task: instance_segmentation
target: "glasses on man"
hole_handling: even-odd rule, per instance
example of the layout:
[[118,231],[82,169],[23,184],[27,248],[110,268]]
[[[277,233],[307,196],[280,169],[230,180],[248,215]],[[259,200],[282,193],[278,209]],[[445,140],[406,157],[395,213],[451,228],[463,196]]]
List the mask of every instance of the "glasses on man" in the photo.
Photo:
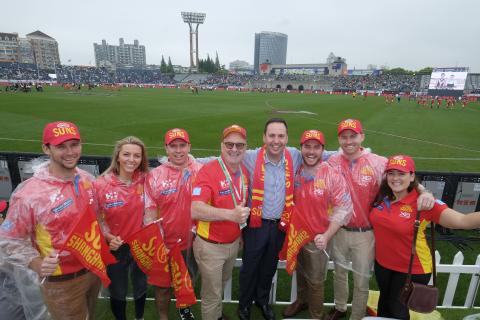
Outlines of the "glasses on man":
[[239,143],[227,142],[223,142],[223,143],[228,150],[233,149],[234,145],[235,146],[237,150],[242,150],[246,147],[246,143]]

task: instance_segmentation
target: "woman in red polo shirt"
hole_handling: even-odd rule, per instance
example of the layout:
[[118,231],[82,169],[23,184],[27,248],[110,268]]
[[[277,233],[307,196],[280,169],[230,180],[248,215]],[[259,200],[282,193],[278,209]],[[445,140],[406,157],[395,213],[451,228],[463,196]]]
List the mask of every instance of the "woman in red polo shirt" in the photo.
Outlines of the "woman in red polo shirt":
[[[378,316],[400,319],[409,319],[409,309],[399,301],[400,290],[405,284],[410,258],[414,232],[414,223],[417,212],[418,183],[415,178],[415,162],[409,157],[402,154],[389,158],[386,170],[386,174],[370,214],[370,220],[374,231],[376,247],[375,275],[380,291],[380,296],[378,306]],[[418,232],[415,254],[412,269],[412,281],[425,284],[429,282],[432,271],[432,259],[425,235],[425,230],[430,221],[451,229],[471,229],[480,227],[480,212],[468,214],[463,214],[449,208],[441,200],[437,200],[431,210],[420,212],[420,224]]]
[[144,183],[146,174],[148,170],[148,160],[144,144],[140,139],[131,136],[118,141],[114,149],[111,165],[94,183],[99,207],[101,224],[111,251],[118,263],[107,266],[107,272],[112,282],[109,287],[110,295],[110,301],[112,312],[117,320],[126,320],[126,301],[129,273],[132,281],[135,306],[135,319],[143,319],[147,285],[145,274],[138,267],[131,254],[128,245],[124,242],[128,237],[142,228],[144,209]]

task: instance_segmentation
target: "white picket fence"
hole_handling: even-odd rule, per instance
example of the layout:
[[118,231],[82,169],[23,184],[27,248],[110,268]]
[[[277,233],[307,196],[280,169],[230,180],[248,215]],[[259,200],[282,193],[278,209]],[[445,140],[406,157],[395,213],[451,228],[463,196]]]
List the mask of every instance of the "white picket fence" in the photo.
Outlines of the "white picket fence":
[[[464,257],[462,253],[458,252],[455,256],[452,264],[442,264],[440,253],[436,251],[437,274],[446,273],[450,274],[442,303],[437,307],[442,308],[471,308],[480,309],[480,306],[474,306],[475,299],[479,291],[480,279],[480,253],[477,257],[475,265],[463,265]],[[270,302],[273,304],[287,305],[296,300],[297,286],[295,272],[291,278],[291,283],[290,301],[280,301],[276,299],[278,271],[273,278],[272,287],[270,294]],[[453,301],[458,284],[459,279],[462,274],[471,277],[467,294],[464,301],[463,305],[453,305]],[[224,295],[224,302],[234,303],[238,303],[238,300],[232,300],[232,278],[225,284]],[[103,298],[108,297],[108,290],[102,290],[98,298]],[[242,260],[237,257],[234,268],[240,268],[242,264]],[[278,269],[285,269],[286,265],[285,261],[278,262]],[[328,270],[333,270],[333,263],[331,260],[328,265]],[[326,302],[325,305],[332,306],[334,302]],[[149,300],[153,300],[153,298],[146,298]]]
[[[436,251],[437,274],[446,273],[450,274],[446,288],[444,298],[438,308],[474,308],[474,302],[479,290],[480,280],[480,253],[477,257],[475,265],[463,265],[464,257],[462,253],[458,252],[455,256],[452,264],[441,264],[441,257],[438,251]],[[453,301],[458,284],[459,279],[461,274],[470,275],[470,282],[467,294],[465,298],[463,306],[453,306]],[[290,301],[280,301],[276,299],[278,272],[274,275],[270,296],[270,302],[274,304],[290,304],[291,302],[296,300],[296,289],[297,285],[296,280],[296,273],[291,278],[292,284],[291,286]],[[236,300],[232,300],[232,278],[226,284],[224,292],[224,302],[239,302]],[[285,269],[286,265],[284,261],[280,261],[278,264],[278,269]],[[235,265],[236,268],[241,266],[242,262],[241,259],[237,259]],[[328,265],[329,270],[333,270],[333,263],[331,260]],[[325,305],[333,305],[333,302],[326,302]],[[476,306],[475,308],[480,308],[480,306]]]

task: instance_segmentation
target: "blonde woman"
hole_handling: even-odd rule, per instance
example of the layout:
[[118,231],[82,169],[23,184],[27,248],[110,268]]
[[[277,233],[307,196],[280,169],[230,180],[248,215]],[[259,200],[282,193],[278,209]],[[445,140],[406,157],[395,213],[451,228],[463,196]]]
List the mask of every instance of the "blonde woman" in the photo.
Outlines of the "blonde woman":
[[145,274],[141,271],[132,257],[128,246],[124,241],[128,237],[142,228],[144,209],[144,185],[145,177],[148,171],[148,160],[145,145],[141,140],[133,136],[129,136],[117,142],[113,152],[111,166],[94,182],[99,207],[101,224],[111,251],[117,260],[117,264],[108,265],[107,272],[112,282],[109,287],[111,310],[117,320],[126,320],[126,301],[129,273],[132,281],[136,319],[143,319],[147,285]]

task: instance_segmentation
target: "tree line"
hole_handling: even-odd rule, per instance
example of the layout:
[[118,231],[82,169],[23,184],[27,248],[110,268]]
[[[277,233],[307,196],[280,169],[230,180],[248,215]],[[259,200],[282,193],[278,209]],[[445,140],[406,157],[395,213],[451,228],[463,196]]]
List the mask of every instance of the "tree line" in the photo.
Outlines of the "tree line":
[[[226,73],[225,65],[221,65],[218,57],[218,53],[216,53],[215,61],[207,54],[207,59],[199,59],[198,64],[198,72],[203,73]],[[162,56],[160,67],[160,71],[165,74],[170,74],[174,73],[174,69],[170,57],[168,57],[168,63],[166,63],[163,54]]]

